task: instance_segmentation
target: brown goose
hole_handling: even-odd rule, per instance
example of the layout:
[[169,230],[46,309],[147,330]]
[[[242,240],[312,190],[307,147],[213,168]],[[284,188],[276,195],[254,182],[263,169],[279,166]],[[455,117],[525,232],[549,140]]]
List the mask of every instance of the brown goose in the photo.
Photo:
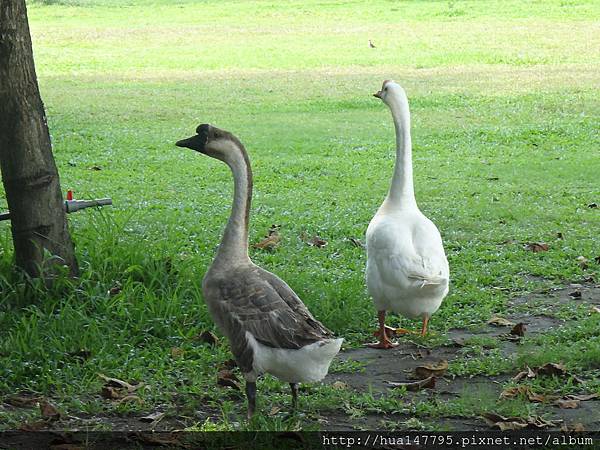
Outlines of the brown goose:
[[232,352],[245,377],[249,419],[254,414],[256,400],[256,378],[263,373],[269,373],[290,384],[293,408],[297,407],[297,383],[319,381],[325,377],[334,356],[339,352],[343,339],[334,339],[332,333],[313,317],[301,300],[287,284],[275,275],[255,265],[248,256],[248,226],[252,192],[252,175],[249,158],[243,144],[231,133],[206,124],[197,127],[195,136],[177,142],[176,146],[189,148],[224,162],[232,169],[234,180],[234,196],[232,210],[216,255],[203,280],[202,289],[211,316],[223,334],[229,339]]

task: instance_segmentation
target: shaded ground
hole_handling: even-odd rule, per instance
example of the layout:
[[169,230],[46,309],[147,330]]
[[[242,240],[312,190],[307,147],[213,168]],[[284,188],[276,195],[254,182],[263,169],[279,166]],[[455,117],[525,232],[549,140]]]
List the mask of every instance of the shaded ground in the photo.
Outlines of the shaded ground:
[[[316,423],[325,430],[400,429],[469,430],[489,429],[489,425],[474,412],[474,405],[497,399],[518,370],[500,371],[493,375],[458,376],[452,373],[453,363],[472,360],[472,342],[478,342],[482,349],[493,349],[507,360],[517,353],[521,344],[519,339],[507,337],[512,326],[495,326],[487,324],[476,330],[452,329],[446,334],[446,342],[430,348],[405,338],[398,338],[399,347],[386,351],[363,348],[347,350],[340,354],[339,365],[352,367],[354,361],[359,368],[330,374],[324,383],[349,395],[344,408],[319,410],[318,414],[300,412],[300,424]],[[600,304],[600,287],[588,284],[572,284],[564,288],[540,292],[513,299],[503,317],[514,323],[523,322],[526,326],[526,336],[530,338],[565,327],[573,327],[576,323],[559,312],[581,305],[590,308]],[[42,429],[55,430],[60,437],[60,430],[79,431],[91,430],[148,431],[166,431],[181,430],[210,418],[220,419],[222,411],[202,405],[202,401],[193,413],[165,409],[165,415],[154,421],[145,420],[139,413],[124,413],[119,416],[78,413],[61,417],[60,421],[46,424]],[[535,414],[556,422],[554,429],[579,423],[587,430],[600,430],[600,409],[598,398],[580,402],[576,409],[561,409],[549,402],[535,405]],[[450,370],[436,378],[435,387],[412,392],[390,386],[389,382],[415,382],[414,372],[416,367],[439,363],[442,359],[449,362]],[[228,389],[223,391],[223,398],[239,403],[243,402],[242,392]],[[372,405],[355,403],[355,397],[369,392],[374,400]],[[301,401],[309,403],[311,386],[304,386],[301,395],[306,398]],[[4,402],[0,408],[9,410],[19,408]],[[382,406],[387,398],[394,396],[391,405]],[[590,393],[584,383],[578,392]],[[278,415],[285,416],[287,407],[283,404],[282,411]],[[160,405],[151,412],[161,412]],[[423,405],[429,405],[431,410],[423,409]]]
[[[428,349],[415,343],[399,339],[400,345],[393,350],[381,351],[366,348],[347,351],[341,354],[342,361],[355,360],[365,364],[363,371],[337,374],[328,377],[328,383],[340,382],[357,391],[372,390],[375,395],[384,395],[394,388],[387,382],[415,382],[414,369],[419,366],[437,363],[442,360],[452,361],[467,357],[461,351],[466,343],[473,339],[490,338],[497,340],[501,355],[508,358],[515,353],[520,344],[518,340],[508,340],[504,338],[512,327],[487,325],[479,330],[452,329],[447,334],[451,344]],[[572,284],[564,288],[545,291],[517,298],[511,301],[505,318],[514,323],[523,322],[526,326],[526,334],[530,336],[573,324],[554,315],[561,306],[571,306],[579,304],[600,305],[600,287],[588,284]],[[445,375],[438,379],[435,388],[405,393],[405,406],[410,410],[412,405],[424,401],[446,401],[453,398],[481,393],[496,397],[502,392],[504,384],[517,374],[512,371],[493,376],[474,376],[470,377]],[[336,411],[328,417],[327,429],[351,430],[356,429],[376,429],[387,423],[391,427],[402,427],[414,416],[405,413],[389,414],[368,413],[361,417],[354,418],[340,411]],[[556,429],[564,424],[581,423],[588,430],[600,430],[600,409],[598,401],[582,401],[577,409],[563,409],[550,405],[544,405],[544,416],[558,422]],[[490,428],[483,419],[471,417],[440,417],[435,419],[436,426],[453,430],[473,430]]]

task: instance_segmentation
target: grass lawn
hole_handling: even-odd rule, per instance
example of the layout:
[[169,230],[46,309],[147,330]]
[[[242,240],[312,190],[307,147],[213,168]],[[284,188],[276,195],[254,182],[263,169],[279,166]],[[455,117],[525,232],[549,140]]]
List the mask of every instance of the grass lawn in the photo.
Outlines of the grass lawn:
[[[366,227],[388,190],[395,155],[392,119],[386,107],[370,95],[389,77],[404,85],[411,104],[416,198],[422,210],[439,226],[451,267],[451,292],[431,322],[432,336],[414,341],[432,348],[447,342],[446,333],[453,328],[478,329],[494,315],[505,313],[509,300],[530,292],[600,275],[600,209],[587,207],[600,201],[600,97],[600,3],[591,0],[529,1],[370,1],[325,2],[48,0],[28,3],[37,70],[64,190],[73,189],[77,198],[112,197],[115,206],[69,216],[83,275],[77,281],[63,280],[49,290],[14,273],[9,222],[0,222],[0,400],[25,390],[53,399],[65,416],[129,418],[159,409],[179,421],[177,426],[203,430],[319,428],[319,414],[349,408],[395,411],[401,393],[380,398],[367,392],[341,392],[326,385],[312,386],[299,403],[305,415],[289,418],[269,411],[289,408],[288,386],[268,377],[259,384],[259,415],[248,424],[242,395],[215,385],[219,364],[231,357],[225,339],[210,347],[194,338],[205,329],[215,331],[201,296],[200,281],[214,254],[231,205],[232,179],[225,165],[173,145],[175,141],[192,134],[199,123],[208,122],[237,134],[249,151],[256,180],[249,240],[257,243],[273,224],[281,225],[282,244],[272,253],[252,249],[253,261],[281,276],[300,295],[314,315],[346,340],[345,348],[359,347],[369,339],[377,318],[364,284],[365,251],[350,242],[350,238],[364,239]],[[574,320],[568,328],[525,339],[531,360],[540,363],[562,361],[571,372],[587,377],[589,389],[600,392],[600,314],[569,307],[548,312]],[[450,364],[450,373],[483,376],[522,369],[528,360],[519,350],[512,359],[499,358],[480,341],[474,340],[463,358]],[[466,396],[454,405],[418,406],[412,413],[433,427],[438,417],[460,414],[476,417],[485,408],[523,415],[530,414],[530,404],[495,397],[481,403]],[[100,374],[146,385],[135,393],[141,401],[119,403],[102,398]],[[39,415],[39,411],[0,406],[0,429],[10,429]],[[319,236],[329,242],[325,248],[309,247],[301,236]],[[527,242],[547,242],[549,251],[534,253],[524,248]],[[360,371],[360,364],[338,364],[333,371]],[[110,421],[93,424],[97,429],[118,427]],[[396,322],[413,328],[419,324],[397,317]],[[539,389],[554,390],[552,379]],[[7,205],[0,190],[0,211]],[[577,257],[590,261],[583,268]]]

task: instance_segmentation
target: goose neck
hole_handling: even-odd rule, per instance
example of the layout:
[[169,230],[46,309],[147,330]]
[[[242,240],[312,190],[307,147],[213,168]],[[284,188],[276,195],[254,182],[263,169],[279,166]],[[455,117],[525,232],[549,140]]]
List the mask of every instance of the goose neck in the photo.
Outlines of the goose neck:
[[410,128],[410,114],[407,99],[401,99],[391,103],[390,106],[394,123],[396,140],[396,161],[390,189],[388,195],[388,199],[394,206],[404,208],[416,207],[416,202],[414,194],[412,156],[412,146]]
[[227,264],[228,265],[249,262],[248,249],[248,231],[252,192],[252,172],[248,156],[244,148],[240,147],[238,152],[234,152],[229,158],[225,160],[232,172],[234,180],[234,193],[231,213],[224,231],[223,237],[216,255],[215,261]]

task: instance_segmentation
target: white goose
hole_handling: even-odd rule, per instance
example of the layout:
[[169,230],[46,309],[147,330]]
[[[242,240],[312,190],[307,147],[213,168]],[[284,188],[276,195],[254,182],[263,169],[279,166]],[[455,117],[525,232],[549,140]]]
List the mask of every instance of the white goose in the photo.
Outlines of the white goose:
[[290,384],[294,409],[297,404],[297,383],[319,381],[325,377],[334,356],[339,352],[343,339],[334,339],[332,333],[313,317],[301,300],[287,284],[275,275],[255,265],[248,256],[248,228],[252,191],[252,173],[249,159],[243,144],[229,132],[204,124],[197,127],[195,136],[176,142],[177,146],[186,147],[225,162],[232,170],[234,181],[234,199],[231,213],[215,258],[203,279],[202,288],[204,297],[213,320],[229,340],[232,352],[245,378],[249,418],[254,414],[256,399],[256,379],[260,374],[267,372]]
[[386,311],[390,310],[411,318],[422,317],[423,323],[421,335],[426,335],[429,317],[438,310],[449,289],[449,267],[438,228],[419,210],[414,197],[409,103],[405,92],[396,82],[385,80],[381,90],[373,95],[379,98],[390,108],[394,122],[396,135],[396,162],[390,189],[384,201],[370,223],[366,233],[367,251],[367,261],[366,276],[368,289],[378,313],[379,329],[376,333],[380,340],[369,347],[387,349],[396,345],[388,338],[391,333],[403,333],[408,331],[384,326]]

